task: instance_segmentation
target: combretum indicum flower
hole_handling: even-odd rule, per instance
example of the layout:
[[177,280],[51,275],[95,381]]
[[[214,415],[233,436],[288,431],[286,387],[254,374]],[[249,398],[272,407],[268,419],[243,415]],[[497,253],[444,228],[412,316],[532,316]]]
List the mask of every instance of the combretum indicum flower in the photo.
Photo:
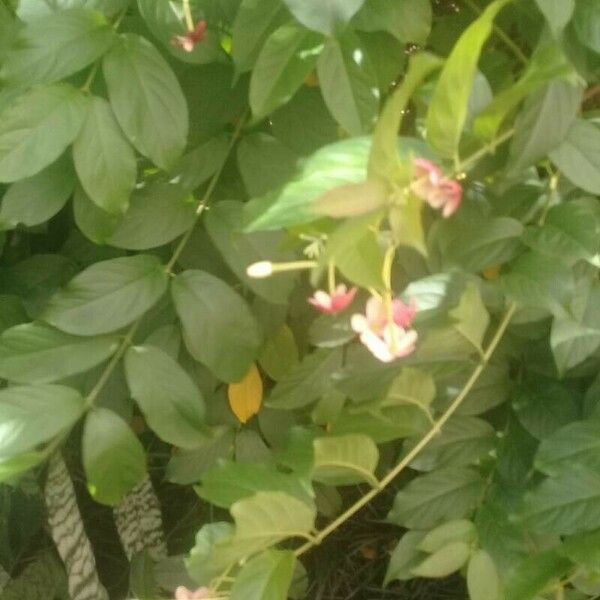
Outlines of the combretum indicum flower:
[[462,197],[462,186],[458,181],[445,178],[441,170],[437,165],[426,159],[419,158],[414,160],[413,164],[414,168],[414,179],[410,186],[411,191],[418,197],[424,200],[434,209],[441,209],[444,219],[450,216],[457,210],[460,205]]
[[330,293],[320,290],[315,291],[313,295],[308,298],[308,302],[312,305],[319,311],[325,313],[336,313],[345,310],[352,302],[357,292],[356,286],[348,290],[347,285],[340,284]]

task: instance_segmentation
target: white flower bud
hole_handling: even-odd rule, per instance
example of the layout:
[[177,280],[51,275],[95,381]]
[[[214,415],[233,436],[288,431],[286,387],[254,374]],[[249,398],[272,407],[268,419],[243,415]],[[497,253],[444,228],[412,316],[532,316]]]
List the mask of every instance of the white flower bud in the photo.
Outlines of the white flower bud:
[[266,278],[272,275],[273,271],[273,263],[269,261],[261,261],[252,264],[248,266],[246,272],[249,277],[254,278]]

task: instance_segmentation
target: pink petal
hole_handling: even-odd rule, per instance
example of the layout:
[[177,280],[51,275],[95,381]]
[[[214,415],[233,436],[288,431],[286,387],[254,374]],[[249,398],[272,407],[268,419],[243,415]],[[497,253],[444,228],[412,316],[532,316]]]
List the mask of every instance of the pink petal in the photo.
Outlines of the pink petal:
[[362,314],[354,314],[351,318],[351,327],[353,331],[360,334],[369,329],[368,319]]
[[367,320],[369,323],[369,327],[379,334],[387,322],[387,316],[384,304],[381,299],[375,296],[371,296],[367,301],[365,311]]
[[336,292],[331,299],[331,306],[332,312],[336,312],[341,311],[348,307],[352,302],[357,292],[357,288],[355,287],[348,291],[346,291],[346,285],[341,285],[336,288]]
[[420,158],[413,160],[415,179],[426,178],[434,185],[437,185],[443,176],[442,171],[438,165],[426,159]]
[[332,299],[330,295],[325,292],[321,290],[314,291],[313,297],[308,298],[308,302],[312,305],[318,310],[322,312],[333,312]]
[[376,358],[382,362],[391,362],[394,358],[387,343],[368,328],[360,335],[360,340],[373,355]]
[[442,213],[443,217],[446,218],[452,215],[459,208],[462,198],[462,187],[460,183],[455,180],[444,180],[440,186],[444,191],[446,199]]
[[197,43],[203,40],[204,38],[207,26],[207,22],[204,20],[199,20],[196,25],[194,31],[189,34],[190,38],[193,42]]
[[392,306],[393,318],[396,325],[403,328],[408,327],[412,322],[416,314],[417,308],[415,297],[411,299],[408,305],[404,304],[401,300],[397,299],[393,300]]
[[[390,352],[393,354],[394,358],[400,358],[410,355],[414,350],[418,335],[415,330],[410,330],[406,331],[400,327],[394,326],[386,327],[384,334],[384,339],[390,348]],[[393,335],[395,339],[391,339]]]

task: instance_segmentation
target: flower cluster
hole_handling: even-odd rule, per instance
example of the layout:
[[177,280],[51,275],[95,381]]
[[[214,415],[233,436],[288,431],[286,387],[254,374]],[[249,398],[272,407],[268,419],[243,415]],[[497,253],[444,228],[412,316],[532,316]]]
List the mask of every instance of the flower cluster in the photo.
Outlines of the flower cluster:
[[357,292],[357,288],[353,287],[349,291],[346,286],[342,284],[337,286],[330,294],[322,290],[317,290],[307,301],[322,313],[335,313],[345,310],[352,302]]
[[201,20],[196,23],[195,28],[184,35],[176,35],[172,37],[171,44],[173,47],[180,48],[189,53],[193,51],[196,44],[200,43],[204,39],[207,26],[207,22],[205,20]]
[[414,178],[410,186],[411,191],[417,196],[425,201],[434,209],[441,209],[443,217],[447,218],[453,214],[458,208],[461,202],[462,196],[462,186],[458,181],[445,178],[441,170],[437,165],[426,159],[419,158],[414,160],[413,165]]
[[366,303],[365,315],[361,314],[352,315],[351,322],[352,329],[359,334],[360,340],[369,351],[379,360],[383,362],[389,362],[409,355],[414,351],[417,338],[417,332],[409,328],[416,313],[416,304],[414,299],[407,305],[398,299],[392,299],[389,308],[379,297],[373,296]]

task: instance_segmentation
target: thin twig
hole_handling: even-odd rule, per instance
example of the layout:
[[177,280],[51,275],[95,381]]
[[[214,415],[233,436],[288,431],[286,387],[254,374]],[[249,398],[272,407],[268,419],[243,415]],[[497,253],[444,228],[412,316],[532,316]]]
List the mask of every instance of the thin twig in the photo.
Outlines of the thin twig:
[[511,320],[516,308],[513,302],[508,308],[481,360],[456,398],[435,424],[413,449],[380,481],[378,487],[368,492],[325,528],[315,535],[315,541],[308,542],[299,547],[294,553],[298,557],[320,543],[328,536],[374,498],[393,481],[440,432],[445,424],[456,411],[470,392],[488,363],[504,334]]

